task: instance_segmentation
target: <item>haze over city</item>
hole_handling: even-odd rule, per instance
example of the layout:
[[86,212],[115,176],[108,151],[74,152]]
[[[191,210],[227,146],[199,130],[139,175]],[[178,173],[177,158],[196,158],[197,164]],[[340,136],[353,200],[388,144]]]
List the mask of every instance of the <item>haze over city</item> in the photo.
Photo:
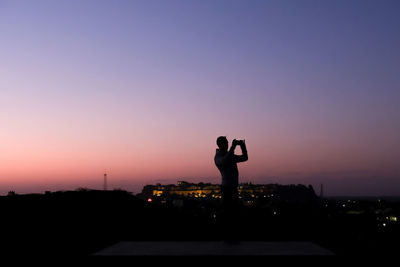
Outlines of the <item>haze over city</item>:
[[400,1],[337,1],[179,1],[175,0],[161,1],[70,1],[10,1],[0,0],[0,195],[12,190],[21,193],[43,192],[47,190],[66,190],[84,187],[99,189],[103,187],[103,172],[108,172],[109,188],[120,188],[139,193],[143,185],[154,183],[173,183],[180,181],[221,183],[221,177],[213,161],[218,136],[225,135],[230,142],[235,138],[246,140],[250,160],[239,166],[240,182],[294,184],[312,184],[318,193],[319,185],[323,184],[327,195],[397,195],[400,190],[400,49]]

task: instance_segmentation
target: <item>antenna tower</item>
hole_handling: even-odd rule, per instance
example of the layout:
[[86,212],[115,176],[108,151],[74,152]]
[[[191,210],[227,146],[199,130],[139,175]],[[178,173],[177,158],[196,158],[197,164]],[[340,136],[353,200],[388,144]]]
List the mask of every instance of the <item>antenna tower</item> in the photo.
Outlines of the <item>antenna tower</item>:
[[106,192],[107,188],[107,174],[105,170],[104,175],[104,189]]

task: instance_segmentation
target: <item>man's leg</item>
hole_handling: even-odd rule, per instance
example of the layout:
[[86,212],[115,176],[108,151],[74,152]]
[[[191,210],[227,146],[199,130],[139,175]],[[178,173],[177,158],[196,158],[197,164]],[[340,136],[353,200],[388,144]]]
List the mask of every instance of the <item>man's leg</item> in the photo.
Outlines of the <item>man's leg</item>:
[[230,223],[232,237],[231,235],[231,241],[235,242],[236,244],[239,240],[239,228],[240,230],[239,223],[239,205],[238,192],[237,187],[233,187],[232,189],[231,206],[230,213],[230,217],[231,225]]
[[233,187],[225,187],[223,188],[222,189],[222,201],[223,199],[222,206],[223,211],[222,218],[222,225],[223,239],[228,241],[230,240],[234,240],[236,236],[236,231],[237,231],[236,227],[235,208],[236,210],[235,195],[235,188]]

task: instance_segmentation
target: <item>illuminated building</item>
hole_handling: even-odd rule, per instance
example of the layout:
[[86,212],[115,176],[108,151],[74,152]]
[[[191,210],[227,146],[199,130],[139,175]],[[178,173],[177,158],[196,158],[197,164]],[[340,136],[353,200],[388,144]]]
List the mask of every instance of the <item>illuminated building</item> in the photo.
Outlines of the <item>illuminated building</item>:
[[[154,200],[155,198],[162,199],[174,197],[185,197],[201,199],[202,198],[217,199],[221,199],[221,188],[220,184],[202,183],[191,183],[183,181],[178,181],[176,185],[174,184],[163,185],[159,184],[153,185],[145,185],[141,194],[142,198],[147,199],[151,198]],[[297,202],[302,199],[306,200],[315,196],[315,194],[311,186],[307,187],[303,185],[289,185],[267,184],[263,184],[241,183],[238,187],[239,198],[247,203],[256,203],[253,201],[260,199],[276,199],[283,198],[286,200],[290,200],[293,196]]]

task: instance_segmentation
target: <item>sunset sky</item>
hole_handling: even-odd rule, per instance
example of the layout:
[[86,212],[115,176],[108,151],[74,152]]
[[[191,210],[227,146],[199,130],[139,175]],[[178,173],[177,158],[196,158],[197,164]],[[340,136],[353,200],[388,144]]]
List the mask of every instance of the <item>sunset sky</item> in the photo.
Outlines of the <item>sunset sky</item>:
[[312,184],[317,192],[322,182],[326,195],[400,195],[400,0],[373,1],[363,0],[313,1],[205,0],[145,0],[141,1],[65,0],[8,1],[0,0],[0,195],[12,190],[18,193],[43,192],[47,190],[68,190],[83,187],[102,189],[105,169],[109,177],[109,188],[120,188],[137,193],[147,183],[174,183],[178,180],[220,183],[220,175],[213,161],[218,135],[226,135],[229,141],[235,138],[246,140],[250,160],[239,165],[240,182],[295,184]]

